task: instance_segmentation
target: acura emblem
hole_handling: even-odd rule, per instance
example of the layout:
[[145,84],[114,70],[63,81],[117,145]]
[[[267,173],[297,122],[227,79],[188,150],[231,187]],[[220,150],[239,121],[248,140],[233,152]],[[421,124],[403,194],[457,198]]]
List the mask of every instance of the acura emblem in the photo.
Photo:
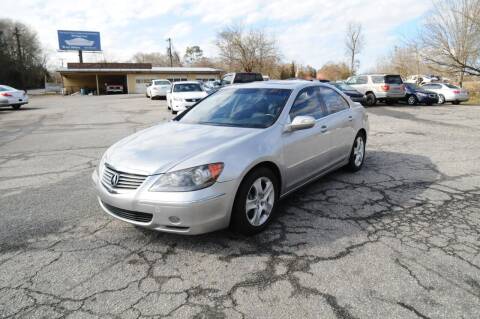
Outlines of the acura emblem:
[[112,186],[117,186],[117,185],[119,181],[119,175],[117,173],[113,173],[113,175],[111,177],[110,181]]

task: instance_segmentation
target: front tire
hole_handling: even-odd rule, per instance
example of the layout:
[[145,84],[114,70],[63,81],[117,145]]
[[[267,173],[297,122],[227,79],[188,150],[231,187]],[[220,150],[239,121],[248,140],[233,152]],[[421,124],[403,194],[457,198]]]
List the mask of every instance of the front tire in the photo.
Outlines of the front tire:
[[237,192],[232,211],[231,224],[231,228],[235,231],[247,236],[256,234],[264,230],[270,222],[275,213],[279,197],[279,181],[277,176],[268,168],[264,167],[260,167],[247,175],[242,182]]
[[452,104],[455,105],[460,105],[461,102],[459,101],[453,101]]
[[346,165],[347,169],[353,172],[359,171],[362,167],[364,162],[365,156],[365,147],[366,141],[365,136],[363,133],[359,133],[355,138],[351,151],[348,164]]
[[415,106],[413,105],[417,105],[418,101],[418,100],[415,95],[410,95],[407,100],[408,105]]
[[20,109],[22,105],[20,104],[16,105],[12,105],[12,108],[15,110],[19,110]]

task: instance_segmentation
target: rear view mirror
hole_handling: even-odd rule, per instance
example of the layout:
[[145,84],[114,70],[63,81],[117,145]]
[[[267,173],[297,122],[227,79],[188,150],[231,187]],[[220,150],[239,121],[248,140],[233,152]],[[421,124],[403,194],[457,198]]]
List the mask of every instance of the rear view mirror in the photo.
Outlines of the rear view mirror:
[[291,123],[287,126],[287,130],[289,131],[293,131],[311,128],[315,125],[315,118],[314,118],[310,116],[296,116]]

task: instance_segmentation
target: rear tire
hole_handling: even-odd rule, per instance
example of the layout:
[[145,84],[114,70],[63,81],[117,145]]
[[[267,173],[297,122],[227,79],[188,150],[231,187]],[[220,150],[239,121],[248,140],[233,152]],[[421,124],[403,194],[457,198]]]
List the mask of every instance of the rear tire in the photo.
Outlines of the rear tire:
[[459,101],[453,101],[452,104],[455,105],[460,105],[461,102]]
[[237,191],[232,211],[231,222],[231,228],[237,232],[247,236],[256,234],[264,230],[270,222],[276,211],[280,191],[278,178],[269,168],[261,167],[251,172],[245,177]]
[[366,139],[365,135],[361,132],[360,131],[355,138],[351,151],[348,164],[347,164],[346,168],[352,172],[354,172],[359,171],[362,167],[364,162],[365,156],[365,149]]
[[366,94],[366,98],[365,103],[366,106],[374,106],[377,102],[377,100],[375,96],[372,92],[370,92]]
[[439,104],[444,104],[445,102],[445,97],[443,95],[439,95],[438,105]]
[[18,105],[12,105],[12,108],[15,110],[19,110],[20,109],[22,105],[20,104]]

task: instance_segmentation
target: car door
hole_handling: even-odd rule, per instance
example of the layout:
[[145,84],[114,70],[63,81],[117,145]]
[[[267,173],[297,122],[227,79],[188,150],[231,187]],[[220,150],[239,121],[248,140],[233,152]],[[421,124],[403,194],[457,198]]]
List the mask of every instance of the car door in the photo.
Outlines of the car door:
[[356,134],[353,123],[353,113],[347,100],[342,95],[332,88],[322,86],[320,89],[321,97],[326,108],[327,113],[325,125],[328,132],[330,146],[329,149],[328,160],[332,167],[348,158]]
[[320,86],[312,86],[302,89],[298,94],[289,112],[290,122],[297,116],[311,116],[316,119],[316,123],[314,127],[306,129],[289,132],[285,132],[282,136],[284,162],[286,169],[286,187],[287,191],[292,189],[302,184],[306,180],[319,173],[328,166],[328,158],[327,160],[328,148],[329,132],[325,130],[325,120],[326,110],[320,97]]

